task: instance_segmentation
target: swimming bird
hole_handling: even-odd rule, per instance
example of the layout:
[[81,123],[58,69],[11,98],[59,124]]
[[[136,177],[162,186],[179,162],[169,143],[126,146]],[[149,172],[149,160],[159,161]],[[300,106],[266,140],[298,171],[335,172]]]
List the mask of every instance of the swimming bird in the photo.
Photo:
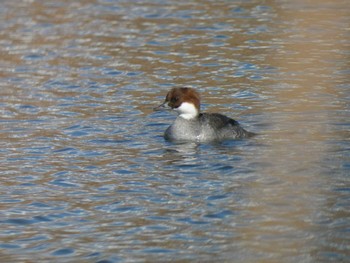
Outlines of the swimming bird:
[[246,130],[235,120],[219,113],[200,113],[200,98],[198,93],[194,88],[182,87],[180,88],[172,88],[167,94],[164,102],[153,110],[159,110],[170,109],[177,112],[178,116],[174,122],[166,130],[164,134],[164,139],[172,141],[187,141],[200,142],[219,141],[252,137],[256,134]]

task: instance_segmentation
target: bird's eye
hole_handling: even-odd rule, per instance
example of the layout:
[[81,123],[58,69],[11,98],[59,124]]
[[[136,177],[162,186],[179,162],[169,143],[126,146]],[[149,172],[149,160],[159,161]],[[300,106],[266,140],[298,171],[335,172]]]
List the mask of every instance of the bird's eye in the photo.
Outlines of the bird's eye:
[[176,102],[180,99],[177,97],[173,97],[171,100],[171,102],[175,103]]

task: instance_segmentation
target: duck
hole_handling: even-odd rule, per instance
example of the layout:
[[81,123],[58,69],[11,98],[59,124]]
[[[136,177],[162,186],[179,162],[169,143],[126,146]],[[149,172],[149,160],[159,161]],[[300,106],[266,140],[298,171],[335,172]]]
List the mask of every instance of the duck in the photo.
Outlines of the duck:
[[245,129],[235,120],[220,113],[200,113],[200,98],[199,94],[195,89],[187,87],[175,87],[168,92],[163,103],[153,109],[156,111],[165,110],[174,110],[178,115],[174,122],[164,131],[164,139],[171,141],[184,141],[199,142],[222,141],[227,140],[249,138],[255,136],[256,134]]

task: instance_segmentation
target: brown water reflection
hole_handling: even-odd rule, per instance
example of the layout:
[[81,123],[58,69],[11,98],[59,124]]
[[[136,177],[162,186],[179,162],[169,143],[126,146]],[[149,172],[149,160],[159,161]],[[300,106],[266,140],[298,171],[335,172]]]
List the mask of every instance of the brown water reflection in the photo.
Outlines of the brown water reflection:
[[[317,197],[324,195],[328,192],[332,177],[324,176],[324,162],[332,150],[329,142],[329,135],[345,139],[342,134],[334,132],[330,124],[334,111],[346,108],[339,91],[329,79],[339,66],[335,61],[344,59],[338,52],[344,47],[341,43],[341,37],[344,32],[342,28],[334,28],[326,32],[322,31],[329,21],[340,22],[344,17],[334,10],[327,8],[316,10],[310,9],[297,11],[293,9],[288,11],[281,8],[279,15],[283,19],[282,23],[292,25],[291,28],[281,28],[282,32],[276,32],[275,37],[284,43],[270,61],[273,66],[283,69],[284,75],[281,80],[291,88],[275,90],[274,97],[279,103],[273,105],[281,114],[271,114],[271,121],[279,124],[277,130],[268,131],[271,147],[262,159],[272,165],[263,169],[264,178],[273,182],[271,186],[259,185],[253,189],[252,199],[258,203],[250,209],[255,218],[262,218],[253,222],[244,233],[246,245],[256,253],[279,255],[274,260],[268,259],[260,262],[287,262],[290,255],[299,254],[297,261],[307,262],[319,259],[318,240],[321,228],[314,227],[320,213],[328,210],[326,202],[321,202]],[[328,1],[310,1],[307,5],[315,6],[320,5],[328,6]],[[335,253],[339,253],[339,247],[326,251]],[[312,254],[304,253],[311,248]],[[286,234],[289,238],[285,239]]]
[[[168,261],[189,262],[346,262],[349,258],[348,219],[349,175],[349,93],[348,89],[349,49],[349,10],[347,1],[241,1],[1,1],[0,6],[0,93],[1,117],[0,182],[1,230],[0,255],[2,260],[27,262],[33,261],[116,262]],[[253,140],[214,145],[173,145],[163,141],[161,134],[174,117],[166,113],[153,113],[152,108],[160,103],[170,86],[190,86],[200,89],[204,110],[222,112],[240,121],[247,128],[262,134]]]

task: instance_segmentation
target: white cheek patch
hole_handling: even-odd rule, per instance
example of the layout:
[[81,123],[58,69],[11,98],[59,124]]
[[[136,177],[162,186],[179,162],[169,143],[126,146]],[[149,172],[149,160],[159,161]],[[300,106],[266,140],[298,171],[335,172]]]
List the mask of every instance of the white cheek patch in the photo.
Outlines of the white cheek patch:
[[180,117],[181,117],[188,120],[191,119],[192,119],[198,116],[198,111],[194,104],[186,102],[183,102],[179,107],[174,109],[174,110],[178,112]]

